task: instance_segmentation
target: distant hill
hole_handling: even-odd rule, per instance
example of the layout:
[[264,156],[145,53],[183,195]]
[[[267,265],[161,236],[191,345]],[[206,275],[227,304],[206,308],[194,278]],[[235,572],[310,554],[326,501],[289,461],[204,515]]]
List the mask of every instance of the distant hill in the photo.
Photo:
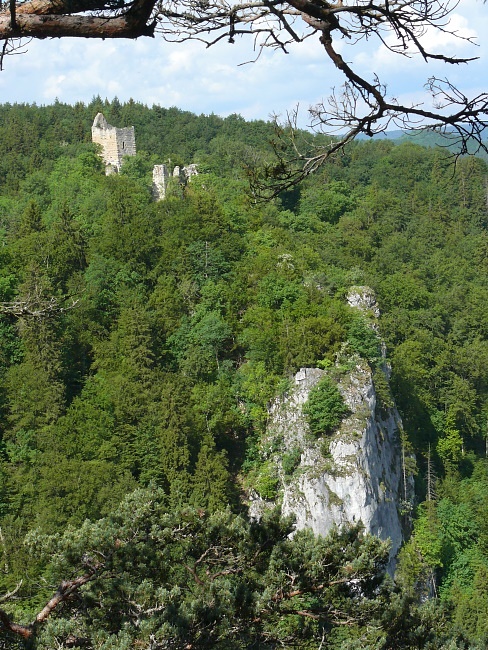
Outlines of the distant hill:
[[[373,136],[373,140],[384,139],[393,140],[397,140],[401,138],[406,134],[403,130],[396,130],[379,133]],[[368,140],[370,139],[367,135],[363,134],[359,134],[356,139],[359,140]]]
[[[376,134],[372,139],[387,139],[398,143],[409,142],[413,142],[425,147],[444,147],[454,152],[457,149],[456,138],[455,134],[442,134],[428,129],[420,131],[412,131],[394,130]],[[476,154],[488,161],[488,154],[482,151]],[[472,146],[469,147],[470,152],[475,153],[477,147],[473,141]],[[370,139],[366,136],[362,134],[356,138],[362,140]],[[483,141],[488,142],[488,135]]]

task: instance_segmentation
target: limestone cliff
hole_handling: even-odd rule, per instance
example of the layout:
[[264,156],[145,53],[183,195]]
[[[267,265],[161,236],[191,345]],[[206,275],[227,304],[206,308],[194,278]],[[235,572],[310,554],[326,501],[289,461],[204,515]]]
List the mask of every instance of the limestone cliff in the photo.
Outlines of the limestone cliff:
[[[378,408],[372,371],[367,362],[356,355],[343,355],[333,368],[303,368],[294,376],[290,390],[271,406],[269,424],[261,447],[267,451],[267,472],[272,467],[275,474],[276,497],[284,515],[294,515],[297,528],[311,527],[317,534],[326,534],[332,526],[362,521],[367,531],[384,539],[391,538],[391,558],[395,556],[402,542],[403,536],[401,511],[412,492],[412,479],[405,474],[405,460],[400,434],[402,426],[396,407]],[[311,390],[325,375],[335,381],[349,412],[335,432],[317,438],[312,435],[302,410]],[[350,305],[369,310],[374,323],[376,306],[370,292],[363,291],[362,298],[356,293],[350,296]],[[255,494],[251,504],[251,513],[256,517],[267,502]]]

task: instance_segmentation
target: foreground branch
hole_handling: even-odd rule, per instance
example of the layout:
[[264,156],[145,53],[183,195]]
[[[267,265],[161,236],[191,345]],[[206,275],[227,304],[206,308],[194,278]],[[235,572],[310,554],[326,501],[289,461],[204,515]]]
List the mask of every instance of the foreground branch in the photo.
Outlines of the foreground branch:
[[127,17],[111,18],[100,18],[89,16],[42,16],[17,14],[15,25],[12,25],[10,18],[5,16],[0,17],[0,37],[6,39],[10,38],[29,37],[41,39],[51,37],[110,38],[137,38],[141,36],[154,36],[154,24],[148,25],[144,22],[134,21]]
[[4,630],[25,639],[29,639],[33,637],[37,626],[45,622],[56,608],[76,592],[85,584],[98,577],[99,573],[103,568],[103,564],[99,564],[91,569],[88,573],[75,579],[62,582],[53,596],[40,612],[38,613],[33,622],[27,625],[20,625],[12,622],[7,614],[4,610],[0,609],[0,623]]
[[[386,97],[386,87],[381,84],[376,76],[372,83],[355,72],[334,46],[333,34],[336,27],[322,21],[323,28],[320,40],[328,57],[347,79],[339,96],[333,92],[326,103],[322,103],[309,110],[314,131],[325,135],[336,134],[330,140],[328,145],[316,145],[313,140],[297,136],[297,111],[291,113],[284,128],[277,126],[277,138],[272,144],[276,161],[257,170],[249,170],[252,190],[255,200],[268,200],[289,189],[315,171],[329,159],[342,152],[345,146],[361,133],[370,137],[386,131],[391,124],[402,130],[409,131],[429,129],[447,136],[455,158],[464,155],[488,150],[483,135],[488,123],[488,92],[470,99],[448,81],[433,77],[425,84],[433,102],[433,109],[425,108],[421,105],[403,105]],[[463,64],[464,60],[449,60],[445,62]],[[304,4],[306,0],[292,0]]]
[[128,4],[118,3],[112,5],[100,0],[74,0],[73,2],[65,0],[32,0],[24,4],[17,4],[12,0],[9,11],[0,14],[0,39],[22,38],[26,37],[42,39],[52,37],[111,38],[137,38],[141,36],[154,36],[155,22],[151,18],[157,0],[137,0]]

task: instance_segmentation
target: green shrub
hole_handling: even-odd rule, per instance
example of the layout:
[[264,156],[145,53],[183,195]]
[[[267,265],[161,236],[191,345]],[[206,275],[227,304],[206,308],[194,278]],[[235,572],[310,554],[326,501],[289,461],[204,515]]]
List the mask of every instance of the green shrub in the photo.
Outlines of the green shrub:
[[381,415],[385,416],[388,410],[394,406],[394,401],[391,392],[388,380],[384,371],[380,368],[378,368],[373,371],[373,380],[377,401],[377,406]]
[[326,438],[323,438],[320,444],[320,451],[323,459],[328,460],[333,460],[333,456],[330,450],[330,440]]
[[351,349],[365,359],[370,363],[375,364],[381,356],[381,347],[380,340],[377,334],[362,317],[356,317],[351,323],[348,328],[347,335],[349,344]]
[[344,417],[348,413],[348,409],[336,384],[328,377],[324,377],[310,392],[309,397],[303,408],[303,412],[307,419],[311,432],[316,436],[332,433],[334,429],[338,427]]
[[294,471],[298,466],[301,460],[301,456],[302,450],[298,447],[294,447],[293,449],[283,455],[282,460],[282,465],[283,471],[286,476],[292,475]]
[[255,477],[254,488],[261,498],[268,500],[273,500],[277,495],[279,480],[276,474],[276,468],[271,464],[273,463],[265,462],[259,469]]

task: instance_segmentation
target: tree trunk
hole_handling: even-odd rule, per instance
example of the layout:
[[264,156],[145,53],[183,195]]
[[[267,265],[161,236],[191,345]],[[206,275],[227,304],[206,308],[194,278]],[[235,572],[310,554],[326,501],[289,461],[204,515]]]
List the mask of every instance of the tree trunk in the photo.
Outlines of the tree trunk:
[[154,24],[145,24],[140,25],[127,17],[103,18],[76,15],[72,16],[42,16],[26,14],[16,14],[16,29],[12,28],[10,16],[0,16],[0,39],[20,37],[33,37],[41,39],[51,37],[113,38],[136,38],[140,36],[154,36]]

